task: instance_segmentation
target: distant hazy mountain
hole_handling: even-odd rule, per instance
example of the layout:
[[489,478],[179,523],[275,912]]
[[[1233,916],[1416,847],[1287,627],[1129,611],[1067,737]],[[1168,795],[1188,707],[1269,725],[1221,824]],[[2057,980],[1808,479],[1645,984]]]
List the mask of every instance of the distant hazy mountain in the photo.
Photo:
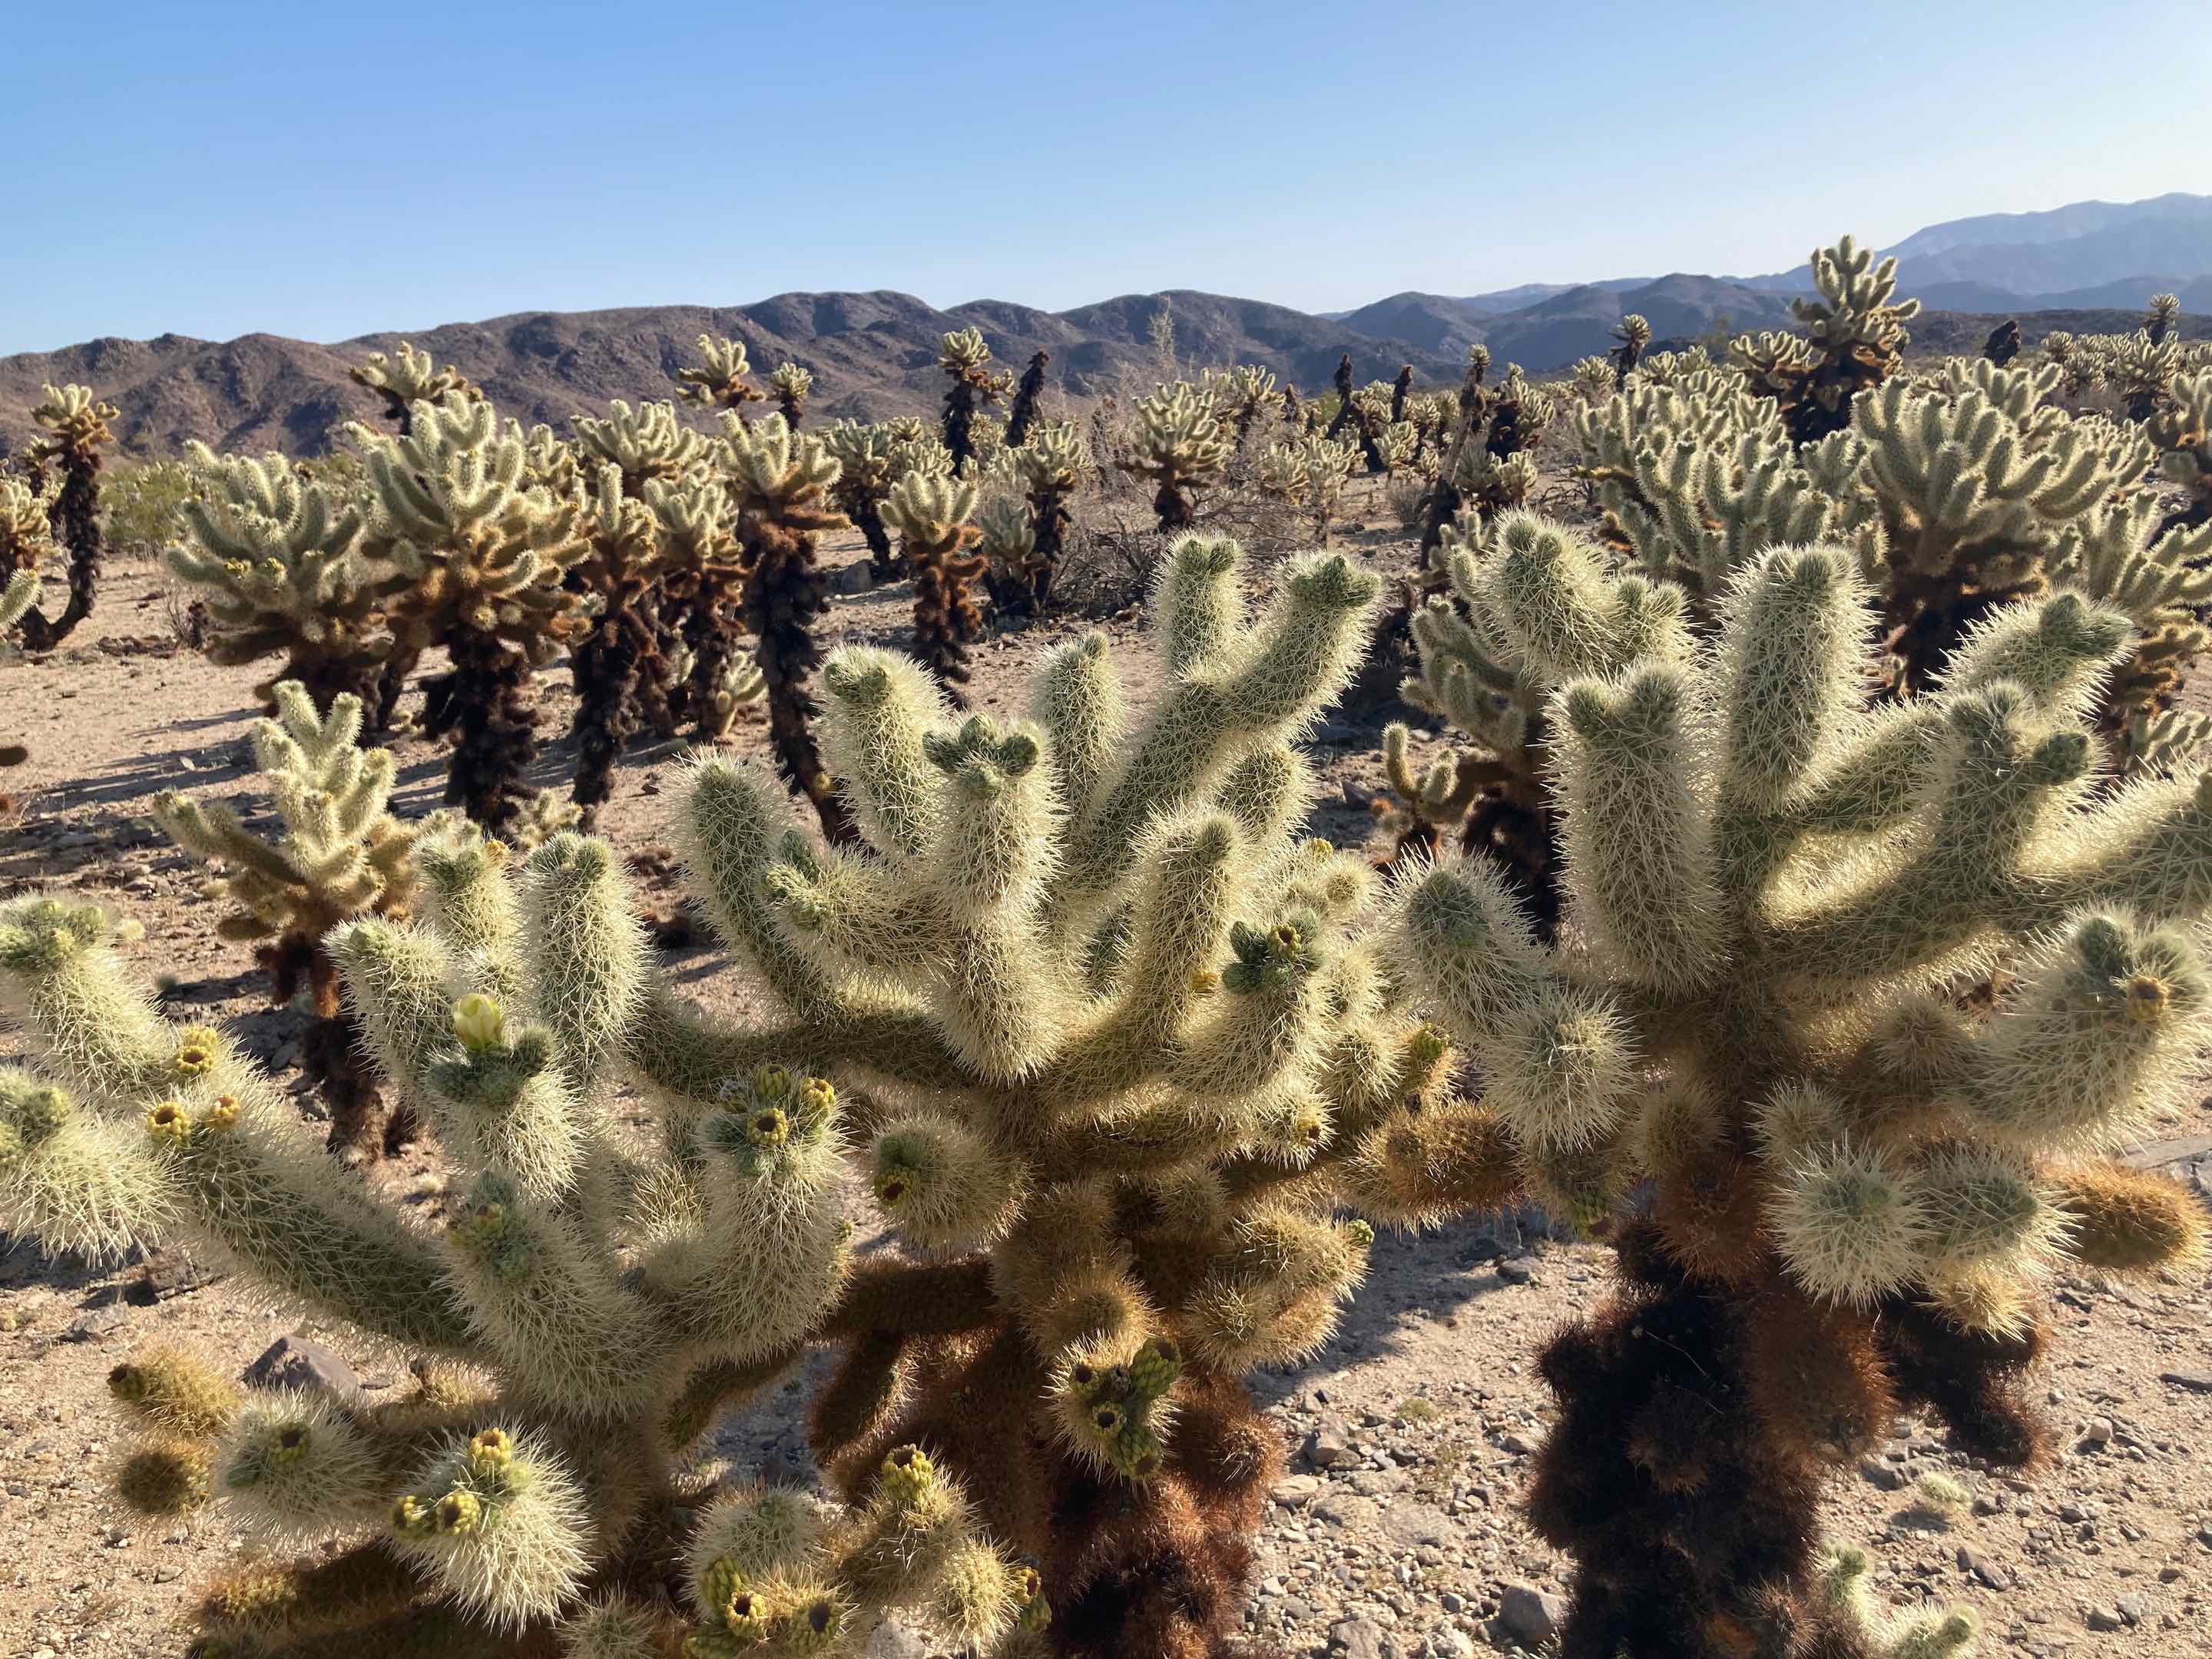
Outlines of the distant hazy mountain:
[[[1900,288],[1936,304],[1940,284],[1973,284],[1988,294],[2008,296],[1989,307],[2059,308],[2085,293],[2110,292],[2124,286],[2140,289],[2125,304],[2138,304],[2160,288],[2178,292],[2196,278],[2212,276],[2212,196],[2174,193],[2133,203],[2084,202],[2040,213],[1981,216],[1927,227],[1884,251],[1898,257]],[[1810,287],[1808,265],[1748,280],[1750,286],[1805,292]]]
[[[1164,304],[1172,307],[1179,358],[1190,367],[1261,362],[1306,391],[1325,389],[1342,355],[1350,352],[1358,380],[1389,379],[1409,362],[1424,381],[1456,382],[1464,353],[1384,338],[1277,305],[1188,291],[1123,297],[1060,313],[988,300],[939,311],[910,295],[878,292],[783,295],[738,308],[678,306],[578,313],[535,313],[415,331],[404,337],[461,369],[511,416],[558,425],[577,412],[600,412],[607,400],[671,396],[674,370],[691,362],[695,338],[704,331],[743,340],[758,376],[788,359],[814,374],[813,419],[934,410],[945,386],[936,359],[942,334],[971,325],[981,329],[1001,366],[1018,373],[1037,349],[1052,354],[1048,386],[1074,398],[1149,389],[1157,375],[1149,327]],[[119,407],[118,436],[137,453],[168,453],[195,437],[220,447],[319,453],[333,445],[347,419],[373,419],[379,406],[345,372],[373,350],[392,350],[402,336],[380,332],[331,346],[260,333],[217,343],[168,334],[148,342],[106,338],[61,350],[0,358],[0,441],[20,445],[33,429],[27,415],[46,381],[80,380]]]
[[[1980,216],[1924,228],[1888,250],[1899,257],[1900,292],[1919,298],[1929,310],[1968,313],[2114,311],[2138,315],[2153,292],[2174,291],[2188,312],[2212,311],[2212,197],[2176,193],[2130,204],[2081,203],[2042,213]],[[1737,331],[1792,326],[1788,300],[1811,291],[1809,265],[1743,279],[1679,274],[1658,279],[1624,278],[1574,286],[1527,284],[1462,299],[1408,291],[1337,316],[1363,334],[1416,341],[1454,355],[1480,341],[1502,362],[1516,361],[1532,373],[1546,372],[1610,347],[1613,325],[1627,312],[1644,313],[1661,341],[1689,339],[1723,326]]]

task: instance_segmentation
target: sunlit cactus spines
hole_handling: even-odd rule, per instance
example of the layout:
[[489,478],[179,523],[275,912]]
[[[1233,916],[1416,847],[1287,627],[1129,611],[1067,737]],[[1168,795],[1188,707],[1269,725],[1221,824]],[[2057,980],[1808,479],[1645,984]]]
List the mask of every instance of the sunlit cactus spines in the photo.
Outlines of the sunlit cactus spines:
[[[27,648],[52,650],[90,613],[96,601],[106,549],[100,512],[100,478],[106,451],[116,441],[112,426],[120,412],[81,385],[48,386],[30,412],[41,431],[27,451],[33,487],[25,486],[33,502],[46,501],[52,539],[67,556],[66,599],[60,611],[50,617],[18,586],[8,596],[10,606],[20,606],[11,622]],[[9,514],[19,527],[7,538],[9,573],[30,568],[33,544],[20,523],[25,507],[16,501]]]
[[951,459],[951,470],[957,474],[966,475],[978,459],[975,426],[984,410],[1005,398],[1012,386],[1012,377],[991,370],[991,352],[980,331],[972,326],[942,336],[939,364],[947,378],[941,423],[942,442]]
[[[1020,536],[1011,518],[1002,514],[999,521],[1008,557],[992,557],[991,591],[1002,611],[1013,615],[1038,613],[1050,605],[1073,523],[1071,499],[1092,469],[1092,461],[1081,432],[1073,422],[1042,422],[1033,424],[1024,444],[1010,452],[1013,484],[1025,502],[1028,545],[1019,549]],[[988,520],[983,526],[988,538],[991,527]]]
[[679,399],[693,406],[710,410],[738,410],[747,404],[764,400],[767,394],[750,379],[751,370],[747,349],[742,342],[702,333],[694,344],[702,361],[698,366],[678,370],[677,375]]
[[757,662],[763,683],[773,752],[786,782],[811,803],[827,833],[840,840],[849,835],[842,799],[822,763],[810,722],[816,708],[811,682],[821,659],[812,629],[828,605],[826,582],[815,561],[819,533],[844,526],[848,521],[835,507],[830,492],[838,478],[838,463],[819,438],[793,433],[779,414],[747,425],[732,415],[724,416],[725,470],[737,516],[737,534],[747,576],[743,588],[744,619],[757,640]]
[[2141,328],[2154,346],[2162,345],[2181,313],[2181,301],[2172,292],[2160,292],[2151,296]]
[[438,403],[453,394],[472,399],[482,396],[467,379],[451,366],[440,367],[430,352],[417,350],[410,342],[402,341],[396,356],[381,352],[372,353],[361,363],[348,368],[348,379],[374,393],[382,405],[381,413],[402,437],[411,432],[413,404],[424,401]]
[[1195,494],[1216,480],[1234,445],[1209,395],[1182,381],[1161,388],[1136,403],[1135,453],[1129,469],[1156,484],[1154,507],[1161,532],[1170,533],[1188,528],[1194,521]]
[[2191,527],[2212,522],[2212,370],[2178,381],[2167,403],[2146,425],[2145,434],[2161,453],[2160,465],[2166,477],[2183,489],[2186,498],[2166,522],[2168,528]]
[[560,498],[530,477],[527,439],[512,422],[501,427],[491,404],[449,393],[442,402],[416,404],[410,434],[397,438],[351,428],[365,454],[372,504],[362,545],[368,556],[391,563],[408,579],[388,612],[394,631],[416,648],[435,642],[447,648],[452,667],[426,687],[425,727],[453,744],[446,798],[488,828],[503,827],[523,808],[526,772],[538,752],[534,672],[582,629],[583,607],[563,578],[586,555],[580,495]]
[[[644,402],[635,406],[615,398],[604,416],[574,416],[570,423],[580,457],[587,465],[586,483],[594,480],[599,465],[611,465],[619,470],[622,494],[634,499],[643,499],[649,483],[670,483],[684,478],[705,460],[711,441],[704,434],[682,423],[672,402]],[[533,469],[543,476],[549,470],[541,462]]]
[[1909,336],[1905,325],[1919,313],[1917,300],[1896,300],[1896,258],[1875,261],[1872,250],[1859,248],[1848,234],[1832,247],[1814,249],[1810,264],[1817,299],[1791,301],[1792,312],[1805,330],[1805,335],[1771,334],[1741,337],[1730,344],[1730,356],[1759,394],[1777,402],[1793,441],[1811,444],[1849,425],[1853,401],[1863,392],[1883,383],[1894,373]]
[[813,376],[810,371],[794,362],[780,362],[769,377],[769,389],[787,423],[794,430],[801,424],[813,384]]
[[300,682],[321,709],[342,694],[356,695],[374,717],[386,713],[379,687],[395,647],[384,609],[407,583],[407,576],[389,562],[370,559],[361,549],[368,506],[357,493],[307,475],[283,456],[223,457],[198,444],[190,452],[200,490],[183,508],[184,544],[166,550],[166,562],[207,608],[207,655],[220,665],[241,665],[282,654],[283,665],[256,692],[268,699],[278,680]]
[[[898,537],[906,565],[915,574],[915,654],[927,665],[954,707],[965,708],[964,687],[969,678],[968,644],[981,635],[982,617],[969,590],[988,569],[988,555],[974,551],[983,535],[976,523],[979,492],[975,483],[948,475],[915,472],[900,480],[885,497],[882,510],[886,526]],[[1010,545],[1008,526],[1000,526],[1000,551],[1025,562],[1034,552],[1033,532],[1025,549]]]
[[[573,799],[587,816],[610,797],[612,769],[635,735],[649,723],[663,736],[674,735],[687,664],[680,641],[662,613],[663,580],[677,561],[667,516],[657,512],[665,486],[654,482],[655,507],[625,494],[626,475],[618,465],[609,461],[598,466],[598,483],[581,526],[588,552],[574,566],[570,578],[596,600],[594,611],[571,653],[571,667],[579,702],[574,727],[580,751]],[[685,574],[695,581],[702,573],[695,564]]]
[[252,943],[277,1004],[304,994],[315,1020],[302,1042],[302,1058],[330,1110],[331,1146],[368,1157],[409,1131],[405,1117],[386,1124],[375,1081],[358,1054],[359,1032],[342,1007],[337,969],[322,941],[331,930],[356,916],[404,915],[414,883],[408,860],[413,834],[387,811],[397,769],[389,751],[364,751],[358,745],[364,713],[359,698],[343,693],[323,716],[304,684],[286,680],[274,689],[278,716],[255,725],[253,750],[283,828],[274,837],[249,831],[228,806],[167,792],[155,799],[153,816],[174,841],[216,871],[212,894],[235,908],[216,926],[222,937]]
[[[1820,1483],[1881,1435],[1900,1406],[1930,1406],[1971,1451],[2007,1466],[2033,1462],[2043,1440],[2021,1381],[2043,1346],[2040,1301],[2068,1260],[2172,1267],[2202,1249],[2203,1226],[2176,1227],[2153,1197],[2106,1203],[2127,1174],[2085,1178],[2110,1148],[2156,1122],[2212,1038],[2203,974],[2183,925],[2212,902],[2212,817],[2194,775],[2112,787],[2087,724],[2100,680],[2130,652],[2129,619],[2068,594],[1999,608],[1970,635],[1927,697],[1870,703],[1868,592],[1850,550],[1784,548],[1753,558],[1722,596],[1716,637],[1693,647],[1677,618],[1650,647],[1626,648],[1624,614],[1554,606],[1536,615],[1546,638],[1595,653],[1546,702],[1570,943],[1548,951],[1496,866],[1446,854],[1400,875],[1392,902],[1413,984],[1485,1078],[1485,1104],[1521,1145],[1532,1189],[1603,1210],[1640,1178],[1652,1182],[1649,1211],[1620,1227],[1620,1297],[1554,1340],[1542,1363],[1563,1410],[1529,1500],[1537,1528],[1582,1567],[1566,1636],[1605,1650],[1651,1627],[1759,1632],[1814,1607]],[[1994,976],[1994,1004],[1960,999]]]
[[1558,830],[1546,781],[1554,694],[1573,678],[1614,673],[1640,656],[1674,659],[1689,651],[1682,597],[1678,588],[1613,572],[1602,552],[1571,532],[1518,512],[1485,527],[1479,520],[1447,529],[1438,556],[1450,586],[1413,614],[1411,629],[1419,670],[1401,690],[1406,702],[1442,718],[1474,741],[1473,750],[1429,759],[1415,770],[1410,732],[1398,726],[1386,733],[1386,766],[1399,803],[1394,862],[1452,843],[1496,859],[1542,934],[1548,938],[1559,916]]
[[[709,756],[695,769],[678,814],[687,856],[717,926],[762,978],[766,1023],[725,1027],[687,1004],[653,960],[619,860],[603,842],[556,835],[514,868],[477,830],[455,823],[417,842],[418,921],[371,916],[342,924],[329,942],[376,1063],[437,1128],[457,1194],[437,1231],[412,1225],[307,1144],[281,1096],[216,1033],[170,1028],[130,988],[91,908],[37,898],[0,906],[0,984],[41,1069],[6,1078],[0,1188],[9,1224],[109,1250],[173,1239],[240,1267],[323,1319],[419,1352],[422,1388],[388,1404],[207,1388],[173,1358],[149,1358],[116,1388],[149,1437],[131,1486],[150,1505],[215,1502],[274,1545],[336,1547],[248,1563],[217,1582],[202,1606],[210,1637],[269,1644],[313,1635],[374,1644],[431,1630],[513,1655],[650,1634],[661,1651],[848,1650],[894,1607],[946,1640],[1023,1640],[1034,1653],[1207,1651],[1235,1630],[1252,1531],[1281,1452],[1237,1375],[1313,1352],[1364,1273],[1372,1230],[1334,1211],[1372,1194],[1385,1219],[1417,1223],[1496,1200],[1516,1179],[1507,1136],[1459,1133],[1445,1044],[1409,1005],[1364,914],[1372,880],[1361,861],[1297,835],[1310,784],[1289,742],[1346,682],[1380,583],[1340,557],[1293,561],[1267,609],[1247,615],[1234,544],[1193,538],[1174,550],[1157,610],[1170,680],[1146,720],[1130,726],[1103,639],[1064,647],[1036,675],[1030,719],[956,718],[919,665],[855,648],[825,665],[824,745],[866,852],[815,840],[767,769]],[[680,1475],[682,1454],[720,1414],[823,1343],[839,1351],[809,1431],[842,1510]],[[847,1203],[864,1190],[900,1242],[855,1255]],[[746,452],[763,489],[813,461]],[[629,1133],[625,1085],[653,1105],[657,1133]],[[488,1375],[481,1390],[434,1382],[452,1361]],[[792,442],[772,416],[746,431],[770,450]]]
[[22,479],[0,476],[0,637],[5,637],[37,604],[44,574],[58,551],[52,534],[51,502]]
[[878,582],[893,580],[904,573],[882,515],[882,501],[902,475],[901,447],[889,427],[839,419],[817,430],[821,440],[840,470],[832,494],[837,507],[860,533],[869,550],[871,575]]

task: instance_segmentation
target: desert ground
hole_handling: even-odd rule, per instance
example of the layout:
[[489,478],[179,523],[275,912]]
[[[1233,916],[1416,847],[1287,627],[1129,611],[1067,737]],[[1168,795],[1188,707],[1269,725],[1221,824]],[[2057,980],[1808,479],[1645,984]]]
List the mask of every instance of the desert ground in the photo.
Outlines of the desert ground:
[[[1253,1637],[1292,1655],[1404,1659],[1541,1648],[1567,1585],[1565,1565],[1519,1520],[1516,1500],[1550,1411],[1533,1358],[1546,1333],[1604,1297],[1608,1253],[1492,1216],[1377,1243],[1373,1274],[1328,1348],[1304,1369],[1256,1380],[1292,1452],[1268,1520],[1248,1618]],[[2145,1291],[2069,1279],[2058,1289],[2056,1355],[2042,1379],[2062,1449],[2031,1481],[1980,1469],[1924,1422],[1902,1420],[1885,1452],[1835,1485],[1828,1519],[1833,1537],[1868,1549],[1883,1598],[1901,1607],[1934,1598],[1977,1607],[1992,1654],[2212,1653],[2212,1286],[2171,1279]],[[295,1066],[303,1015],[269,1006],[246,948],[216,938],[201,868],[168,843],[147,811],[165,787],[256,801],[248,745],[255,670],[214,668],[177,641],[167,578],[150,560],[112,564],[99,611],[61,651],[0,660],[0,729],[31,757],[0,778],[15,804],[0,835],[0,895],[51,886],[99,898],[144,928],[130,953],[176,1014],[226,1026],[279,1072]],[[139,1345],[185,1340],[243,1368],[282,1337],[327,1338],[367,1391],[397,1386],[403,1363],[265,1306],[243,1281],[173,1257],[96,1272],[0,1238],[0,1520],[10,1545],[0,1566],[0,1656],[177,1656],[194,1587],[242,1544],[221,1522],[143,1522],[106,1490],[118,1429],[105,1407],[107,1369]],[[656,903],[673,903],[681,881],[661,854],[678,751],[632,755],[598,827],[632,859]],[[1103,626],[1126,652],[1144,649],[1133,605],[989,634],[978,649],[974,702],[986,712],[1017,709],[1025,669],[1048,644]],[[1375,730],[1330,723],[1315,746],[1324,787],[1312,830],[1346,845],[1379,836],[1364,803],[1383,784]],[[803,1483],[811,1478],[799,1420],[803,1377],[726,1425],[716,1449],[734,1472]],[[838,597],[830,623],[837,639],[897,646],[908,637],[910,594],[905,585]],[[2201,1108],[2136,1159],[2172,1168],[2212,1199],[2212,1112]],[[676,951],[671,968],[709,1006],[741,1010],[749,993],[716,946]],[[1375,501],[1337,539],[1387,574],[1412,568],[1414,549]],[[433,1147],[418,1147],[368,1172],[432,1213],[447,1200]],[[398,811],[411,817],[436,805],[444,768],[433,746],[403,738]],[[1946,1515],[1919,1507],[1915,1482],[1931,1471],[1956,1479],[1970,1500]],[[542,676],[548,733],[563,732],[569,707],[565,669]],[[574,745],[552,744],[540,781],[565,790]],[[866,559],[856,537],[824,545],[832,574]],[[890,1630],[872,1651],[914,1658],[926,1650]],[[758,721],[740,726],[738,747],[765,748]]]

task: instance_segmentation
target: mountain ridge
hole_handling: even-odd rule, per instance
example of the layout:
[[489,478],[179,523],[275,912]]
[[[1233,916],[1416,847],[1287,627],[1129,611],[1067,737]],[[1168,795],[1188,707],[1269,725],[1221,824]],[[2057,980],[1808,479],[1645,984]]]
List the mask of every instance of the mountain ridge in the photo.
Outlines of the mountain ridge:
[[[1002,368],[1019,372],[1037,349],[1051,354],[1048,386],[1075,401],[1146,392],[1160,376],[1152,328],[1164,307],[1172,311],[1181,370],[1255,362],[1309,392],[1325,390],[1341,356],[1350,354],[1357,380],[1388,380],[1407,363],[1423,384],[1455,384],[1471,344],[1541,374],[1607,349],[1624,313],[1644,314],[1661,344],[1794,325],[1789,301],[1809,289],[1808,267],[1743,278],[1687,272],[1566,284],[1530,283],[1461,297],[1404,290],[1349,311],[1315,315],[1262,301],[1182,289],[1119,295],[1057,313],[986,297],[941,310],[898,289],[781,293],[744,306],[661,305],[575,312],[532,311],[323,343],[257,332],[219,343],[167,333],[146,341],[105,337],[56,350],[0,357],[0,453],[32,435],[29,411],[46,381],[79,380],[119,408],[118,434],[130,452],[160,455],[197,438],[218,447],[321,453],[338,441],[347,420],[375,418],[378,400],[349,381],[347,369],[405,339],[459,368],[514,416],[557,424],[614,399],[667,396],[702,331],[741,339],[761,375],[787,359],[813,373],[815,418],[932,410],[944,388],[936,361],[939,336],[965,325],[981,328]],[[2153,291],[2173,290],[2189,313],[2212,313],[2212,197],[2176,192],[2134,203],[2082,202],[2036,213],[1984,215],[1923,228],[1899,241],[1900,291],[1923,301],[1916,346],[1971,341],[1997,314],[2017,315],[2032,338],[2052,327],[2130,327]]]

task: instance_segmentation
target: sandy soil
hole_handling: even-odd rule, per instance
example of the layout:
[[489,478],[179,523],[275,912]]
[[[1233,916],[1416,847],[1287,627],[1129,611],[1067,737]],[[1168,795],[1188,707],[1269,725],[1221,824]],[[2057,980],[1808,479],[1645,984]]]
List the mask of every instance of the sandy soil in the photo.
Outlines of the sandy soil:
[[[1346,1328],[1311,1365],[1257,1383],[1297,1451],[1270,1515],[1249,1620],[1293,1653],[1415,1659],[1533,1642],[1565,1583],[1565,1565],[1518,1521],[1514,1503],[1549,1410],[1532,1358],[1544,1334],[1605,1295],[1605,1252],[1523,1236],[1511,1221],[1462,1224],[1419,1239],[1386,1238]],[[1904,1421],[1886,1453],[1837,1485],[1830,1521],[1835,1535],[1868,1546],[1892,1603],[1960,1599],[1981,1609],[1994,1651],[2212,1653],[2212,1299],[2202,1282],[2125,1290],[2070,1280],[2060,1297],[2057,1352],[2045,1382],[2067,1450],[2033,1484],[1981,1472],[1925,1423]],[[0,833],[0,895],[46,884],[98,896],[144,926],[133,958],[168,986],[171,1011],[225,1024],[277,1068],[295,1065],[301,1016],[269,1008],[245,950],[215,938],[198,871],[144,816],[153,794],[173,786],[252,802],[248,670],[219,670],[173,644],[160,572],[143,564],[112,569],[100,610],[67,648],[44,659],[0,660],[0,736],[29,744],[30,762],[0,776],[20,812]],[[104,1273],[47,1262],[21,1243],[0,1250],[0,1507],[10,1559],[0,1562],[0,1659],[180,1653],[176,1621],[198,1581],[241,1545],[216,1519],[146,1524],[107,1495],[103,1473],[118,1438],[105,1405],[104,1373],[134,1346],[185,1340],[240,1367],[295,1325],[235,1278],[207,1278],[177,1262]],[[1325,726],[1316,756],[1327,788],[1313,828],[1347,845],[1372,832],[1359,803],[1382,783],[1372,734]],[[978,651],[976,706],[1012,713],[1028,665],[1048,644],[1103,624],[1123,648],[1140,649],[1127,614],[994,634]],[[738,1469],[805,1479],[795,1383],[725,1429],[720,1450]],[[634,855],[661,844],[673,751],[627,763],[599,830]],[[904,586],[836,601],[840,637],[897,645],[909,627]],[[691,993],[734,1012],[744,994],[716,952],[693,950],[672,964]],[[428,744],[401,744],[403,814],[436,805],[443,763]],[[2142,1158],[2212,1183],[2212,1115]],[[1946,1520],[1911,1509],[1912,1478],[1940,1468],[1966,1483],[1973,1505]],[[434,1205],[442,1191],[431,1152],[420,1150],[374,1172],[412,1202]],[[1356,530],[1341,539],[1382,570],[1410,568],[1413,551],[1393,530]],[[401,1363],[329,1332],[373,1389],[404,1378]],[[564,728],[569,705],[563,669],[544,676],[548,731]],[[541,781],[565,789],[573,747],[549,748]],[[840,568],[865,556],[844,538],[824,550]],[[736,746],[761,749],[758,725],[745,726]]]

